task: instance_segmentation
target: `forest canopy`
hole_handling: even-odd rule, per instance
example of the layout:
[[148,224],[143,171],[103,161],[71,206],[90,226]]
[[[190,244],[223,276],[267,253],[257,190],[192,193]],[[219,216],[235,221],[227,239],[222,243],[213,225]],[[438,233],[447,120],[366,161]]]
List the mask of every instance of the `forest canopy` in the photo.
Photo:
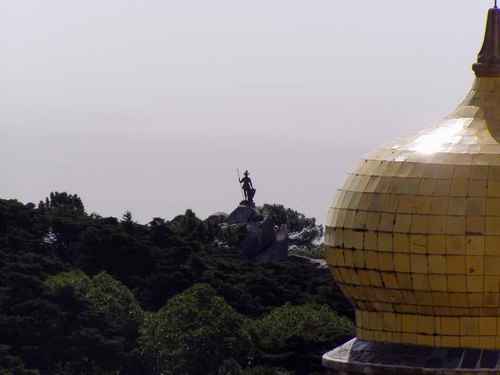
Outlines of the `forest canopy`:
[[[238,248],[239,235],[221,227],[219,219],[200,220],[190,209],[170,220],[156,217],[147,224],[135,223],[132,213],[126,212],[121,219],[87,213],[79,195],[54,192],[37,205],[13,200],[0,200],[0,374],[30,375],[109,374],[215,374],[310,374],[320,370],[320,355],[351,334],[351,308],[335,287],[328,272],[303,258],[295,257],[280,263],[256,264],[241,259]],[[285,223],[298,230],[312,228],[315,220],[278,205],[266,205],[261,209],[279,224]]]

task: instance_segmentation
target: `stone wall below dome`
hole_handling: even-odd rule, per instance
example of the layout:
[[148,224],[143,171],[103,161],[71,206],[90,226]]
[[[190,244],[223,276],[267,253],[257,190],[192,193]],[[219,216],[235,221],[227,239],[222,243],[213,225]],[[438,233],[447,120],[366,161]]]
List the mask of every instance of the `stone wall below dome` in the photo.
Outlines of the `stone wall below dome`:
[[500,374],[500,352],[474,349],[431,348],[411,345],[385,344],[364,341],[358,339],[354,339],[328,353],[323,356],[323,365],[330,370],[332,375],[460,375],[473,375]]

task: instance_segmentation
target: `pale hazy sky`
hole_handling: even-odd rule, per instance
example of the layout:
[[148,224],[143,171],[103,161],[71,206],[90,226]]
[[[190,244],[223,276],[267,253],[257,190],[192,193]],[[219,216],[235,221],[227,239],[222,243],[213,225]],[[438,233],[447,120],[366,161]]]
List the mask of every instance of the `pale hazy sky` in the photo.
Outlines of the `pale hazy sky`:
[[256,203],[279,202],[324,221],[328,205],[353,164],[364,154],[398,136],[411,134],[434,123],[453,109],[469,88],[474,77],[470,68],[481,45],[488,0],[353,1],[327,0],[135,0],[5,0],[0,2],[0,170],[0,197],[36,202],[55,190],[80,193],[89,212],[118,216],[128,209],[142,223],[155,216],[170,218],[190,207],[202,218],[216,211],[230,211],[241,200],[235,170],[249,168],[257,188]]

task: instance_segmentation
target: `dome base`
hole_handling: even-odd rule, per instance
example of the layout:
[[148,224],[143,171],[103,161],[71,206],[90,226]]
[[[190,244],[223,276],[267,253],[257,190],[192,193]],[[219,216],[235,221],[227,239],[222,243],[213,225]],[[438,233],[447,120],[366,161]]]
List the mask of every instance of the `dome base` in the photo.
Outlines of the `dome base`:
[[374,375],[421,375],[486,374],[500,374],[500,351],[494,351],[475,349],[459,349],[433,348],[413,345],[387,344],[365,341],[356,338],[323,355],[323,364],[332,374],[351,375],[363,375],[367,374]]

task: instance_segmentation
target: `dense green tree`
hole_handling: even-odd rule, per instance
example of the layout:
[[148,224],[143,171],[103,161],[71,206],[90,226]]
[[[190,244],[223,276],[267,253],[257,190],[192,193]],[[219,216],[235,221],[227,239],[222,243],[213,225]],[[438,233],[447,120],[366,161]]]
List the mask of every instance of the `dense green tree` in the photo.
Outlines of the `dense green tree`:
[[139,328],[143,321],[144,317],[144,313],[133,295],[128,288],[105,272],[102,272],[91,278],[79,270],[74,271],[64,272],[49,277],[45,282],[53,294],[61,294],[67,288],[71,288],[73,292],[86,299],[91,305],[95,312],[105,315],[106,319],[113,323],[123,336],[131,336],[136,339]]
[[143,323],[144,314],[141,308],[128,288],[105,272],[101,273],[93,277],[90,283],[86,296],[97,311],[104,313],[110,319],[115,321],[126,330],[133,330],[137,331],[139,326]]
[[266,204],[259,209],[265,216],[270,216],[276,225],[286,224],[290,232],[299,232],[306,228],[310,227],[314,227],[316,224],[316,220],[313,218],[308,218],[303,214],[291,209],[286,208],[282,205],[274,204]]
[[83,214],[85,210],[83,203],[81,199],[78,195],[74,194],[69,194],[65,192],[52,192],[44,201],[40,201],[39,205],[39,209],[44,210],[57,211],[61,212],[64,211],[67,213],[72,212],[78,214]]
[[245,363],[251,354],[251,342],[249,336],[243,327],[244,319],[237,313],[210,287],[206,285],[196,285],[187,291],[173,298],[157,313],[149,315],[145,322],[141,339],[141,347],[144,354],[154,366],[153,374],[202,375],[216,374],[220,366],[228,359],[233,358],[241,363]]
[[26,369],[24,363],[19,357],[11,355],[9,351],[10,348],[8,346],[0,345],[0,375],[39,375],[39,371],[35,370]]
[[[87,311],[87,315],[91,320],[82,322],[82,327],[77,327],[73,335],[76,342],[68,342],[78,348],[77,357],[63,358],[58,362],[57,369],[60,373],[74,372],[79,373],[87,371],[91,373],[106,373],[112,371],[123,370],[123,365],[128,365],[138,355],[135,351],[139,328],[143,320],[143,312],[128,288],[106,273],[101,273],[91,278],[78,270],[60,273],[49,277],[45,282],[55,299],[59,301],[63,300],[69,302],[73,299],[74,303],[78,303]],[[99,319],[99,325],[92,319]]]
[[320,360],[321,355],[335,344],[347,339],[353,334],[353,325],[349,319],[339,316],[326,305],[305,304],[300,306],[286,305],[275,309],[261,319],[250,322],[251,327],[249,328],[255,343],[261,354],[260,359],[263,363],[272,364],[285,363],[287,368],[294,371],[294,373],[306,375],[311,374],[314,370],[321,371]]

